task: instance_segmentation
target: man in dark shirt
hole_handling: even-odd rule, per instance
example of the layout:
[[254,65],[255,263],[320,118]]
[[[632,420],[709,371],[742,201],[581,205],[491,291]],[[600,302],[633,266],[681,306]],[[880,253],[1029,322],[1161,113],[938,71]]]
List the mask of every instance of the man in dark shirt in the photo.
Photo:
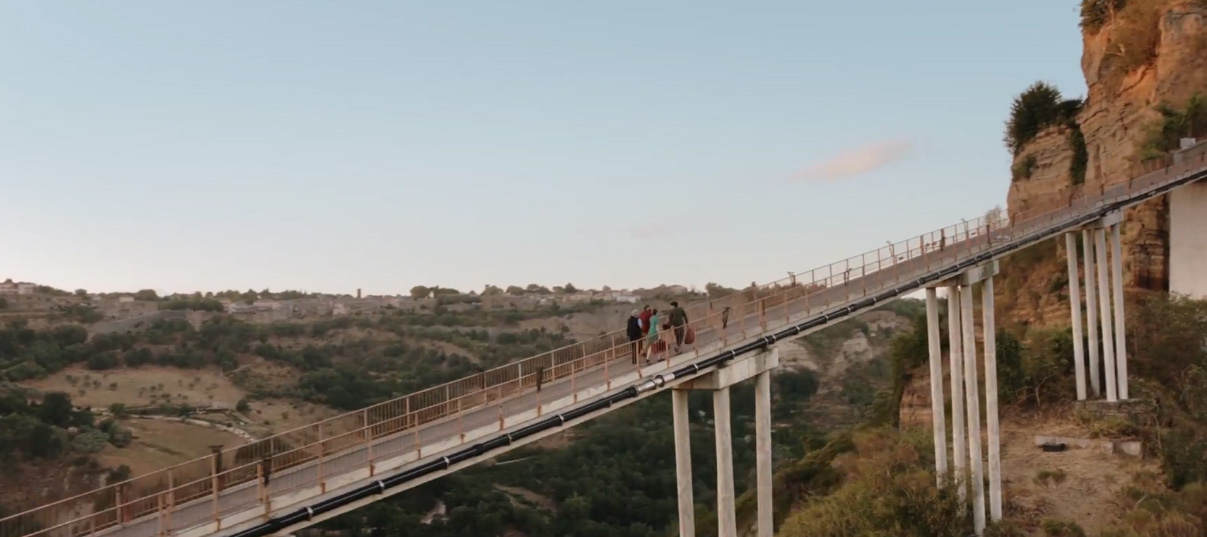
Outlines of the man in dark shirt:
[[637,364],[638,357],[641,351],[641,344],[643,336],[642,324],[639,317],[640,312],[635,309],[631,313],[627,325],[627,334],[630,344],[630,349],[632,356],[632,364]]
[[674,329],[676,341],[675,351],[679,352],[680,347],[683,343],[688,319],[687,315],[684,309],[679,306],[678,302],[671,302],[672,309],[670,313],[670,323]]

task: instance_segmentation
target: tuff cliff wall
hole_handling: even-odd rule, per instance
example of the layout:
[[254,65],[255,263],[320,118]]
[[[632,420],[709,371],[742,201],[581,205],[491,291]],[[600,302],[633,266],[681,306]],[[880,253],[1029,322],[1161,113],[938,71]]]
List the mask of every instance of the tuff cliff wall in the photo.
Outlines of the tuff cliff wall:
[[[1183,106],[1195,93],[1207,93],[1207,0],[1089,0],[1082,3],[1084,11],[1100,5],[1103,14],[1095,24],[1088,24],[1083,16],[1083,52],[1081,66],[1088,90],[1084,104],[1072,122],[1084,140],[1084,178],[1072,172],[1076,149],[1072,125],[1049,126],[1015,153],[1013,179],[1007,196],[1011,216],[1128,180],[1138,172],[1144,144],[1161,118],[1157,105]],[[1134,289],[1168,290],[1169,204],[1165,197],[1129,209],[1122,232],[1125,285]],[[1020,296],[1003,304],[1005,320],[1045,324],[1049,321],[1068,323],[1067,311],[1058,314],[1065,297],[1047,288],[1057,288],[1064,263],[1064,244],[1058,244],[1057,254],[1033,267],[1017,267],[1015,287],[1040,285],[1038,277],[1050,284],[1036,296]]]

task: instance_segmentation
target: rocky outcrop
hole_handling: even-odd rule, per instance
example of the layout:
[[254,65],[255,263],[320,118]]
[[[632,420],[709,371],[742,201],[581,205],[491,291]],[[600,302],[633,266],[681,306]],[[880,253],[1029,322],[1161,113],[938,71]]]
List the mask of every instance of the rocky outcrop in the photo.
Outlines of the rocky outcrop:
[[[1016,178],[1009,188],[1008,203],[1011,216],[1039,207],[1048,206],[1128,180],[1140,173],[1137,154],[1160,115],[1154,108],[1162,102],[1181,107],[1196,92],[1207,92],[1207,5],[1197,0],[1147,0],[1131,2],[1100,28],[1083,34],[1082,69],[1089,89],[1085,104],[1075,120],[1085,139],[1087,162],[1084,184],[1075,185],[1069,170],[1073,154],[1066,127],[1050,127],[1024,146],[1015,157],[1016,170],[1032,159],[1031,178]],[[1130,209],[1123,231],[1125,286],[1163,291],[1168,288],[1168,199],[1160,198]],[[1039,320],[1040,312],[1019,311],[1019,317]],[[1034,307],[1052,307],[1037,302]]]

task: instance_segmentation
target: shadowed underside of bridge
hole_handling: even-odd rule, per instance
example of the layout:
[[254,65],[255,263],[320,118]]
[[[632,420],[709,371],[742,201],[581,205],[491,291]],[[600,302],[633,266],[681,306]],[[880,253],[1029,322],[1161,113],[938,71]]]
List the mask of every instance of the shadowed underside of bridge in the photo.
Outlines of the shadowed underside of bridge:
[[1168,162],[1130,181],[1017,215],[1009,222],[1000,214],[987,215],[775,282],[688,307],[696,342],[653,366],[633,364],[633,348],[620,332],[610,334],[427,390],[84,494],[0,520],[0,537],[103,535],[134,537],[173,535],[196,537],[221,534],[267,535],[304,527],[490,457],[678,384],[774,343],[778,339],[806,333],[994,259],[1075,228],[1110,211],[1129,206],[1202,178],[1207,172],[1203,150],[1176,163]]

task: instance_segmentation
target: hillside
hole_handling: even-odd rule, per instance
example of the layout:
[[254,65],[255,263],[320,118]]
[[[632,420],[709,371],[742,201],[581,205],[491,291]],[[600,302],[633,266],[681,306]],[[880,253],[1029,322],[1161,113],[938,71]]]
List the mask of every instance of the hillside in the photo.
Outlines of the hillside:
[[[462,377],[621,327],[632,304],[610,301],[605,293],[538,289],[509,297],[451,294],[403,298],[308,297],[298,293],[247,292],[160,298],[149,291],[113,296],[70,293],[31,284],[6,284],[0,330],[0,462],[9,470],[0,475],[0,504],[12,510],[84,491],[107,482],[205,456],[215,444],[230,447],[317,421],[321,418]],[[317,313],[307,308],[316,304],[328,308]]]

